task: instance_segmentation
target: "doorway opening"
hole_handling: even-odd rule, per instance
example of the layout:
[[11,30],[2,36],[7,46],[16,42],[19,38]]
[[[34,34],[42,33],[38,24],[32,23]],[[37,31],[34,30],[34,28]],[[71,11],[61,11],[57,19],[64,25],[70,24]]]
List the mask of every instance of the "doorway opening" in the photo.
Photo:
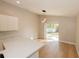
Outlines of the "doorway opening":
[[46,24],[45,31],[46,32],[45,35],[47,40],[50,41],[59,41],[59,24]]

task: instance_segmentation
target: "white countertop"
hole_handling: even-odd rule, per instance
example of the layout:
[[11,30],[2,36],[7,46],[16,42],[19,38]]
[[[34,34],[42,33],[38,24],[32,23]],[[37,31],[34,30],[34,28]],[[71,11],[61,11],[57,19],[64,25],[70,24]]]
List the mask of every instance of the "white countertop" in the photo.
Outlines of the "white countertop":
[[5,47],[5,50],[3,52],[5,58],[27,58],[28,57],[38,50],[45,45],[44,44],[44,43],[39,42],[35,40],[26,39],[18,38],[19,39],[15,38],[11,38],[13,39],[7,39],[3,40],[3,43]]

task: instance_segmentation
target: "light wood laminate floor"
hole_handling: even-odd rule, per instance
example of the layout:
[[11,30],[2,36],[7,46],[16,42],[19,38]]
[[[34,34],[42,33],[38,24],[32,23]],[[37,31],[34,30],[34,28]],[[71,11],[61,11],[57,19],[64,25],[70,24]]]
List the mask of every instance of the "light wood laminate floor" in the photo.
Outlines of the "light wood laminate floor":
[[39,57],[42,58],[77,58],[78,57],[75,46],[73,45],[60,42],[56,41],[52,41],[48,42],[42,42],[46,44],[44,47],[39,50]]

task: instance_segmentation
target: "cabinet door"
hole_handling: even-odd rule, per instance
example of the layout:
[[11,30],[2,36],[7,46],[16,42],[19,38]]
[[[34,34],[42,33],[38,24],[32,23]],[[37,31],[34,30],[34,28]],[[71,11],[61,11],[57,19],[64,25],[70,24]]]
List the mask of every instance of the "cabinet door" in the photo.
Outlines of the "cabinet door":
[[18,18],[11,16],[0,15],[0,31],[6,31],[17,30],[18,28]]

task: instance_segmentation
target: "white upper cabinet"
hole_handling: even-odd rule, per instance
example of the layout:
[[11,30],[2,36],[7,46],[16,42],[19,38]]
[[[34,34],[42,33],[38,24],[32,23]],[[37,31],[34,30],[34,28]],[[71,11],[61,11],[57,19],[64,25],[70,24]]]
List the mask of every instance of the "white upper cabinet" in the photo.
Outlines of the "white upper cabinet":
[[0,15],[0,31],[9,31],[18,30],[18,18],[16,17],[4,15]]

